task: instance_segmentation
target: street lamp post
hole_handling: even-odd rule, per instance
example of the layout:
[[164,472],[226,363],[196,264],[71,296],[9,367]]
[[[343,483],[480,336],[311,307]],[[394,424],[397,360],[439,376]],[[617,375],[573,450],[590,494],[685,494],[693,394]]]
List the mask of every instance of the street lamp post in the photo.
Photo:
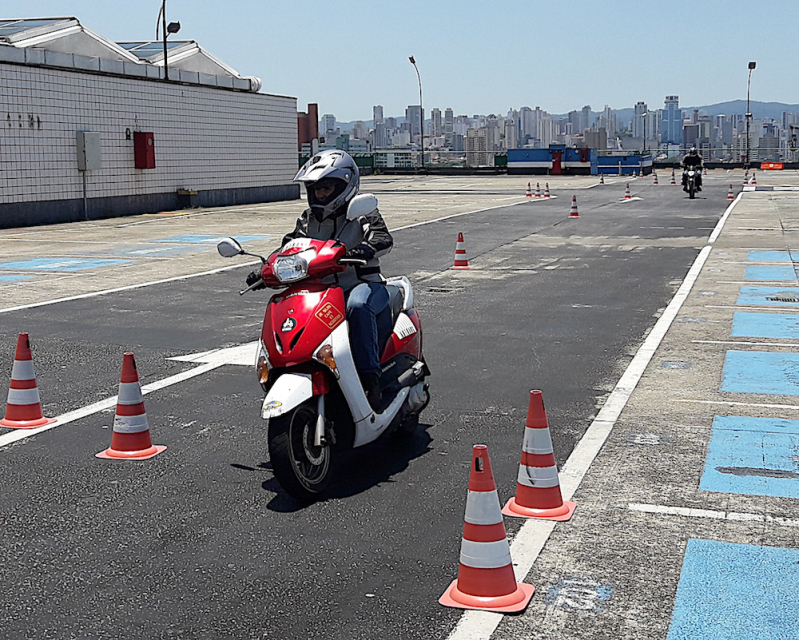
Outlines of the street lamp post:
[[423,171],[425,167],[424,156],[424,122],[422,96],[422,86],[419,71],[413,55],[409,56],[409,60],[415,68],[419,85],[420,101],[420,124],[421,142],[420,146],[421,150],[421,167]]
[[756,69],[756,62],[750,61],[748,64],[749,74],[748,72],[747,93],[747,107],[745,116],[746,120],[746,146],[745,169],[747,172],[750,167],[750,122],[752,115],[750,111],[750,86],[752,70]]
[[[164,68],[164,77],[165,81],[169,80],[167,53],[167,36],[170,34],[177,33],[180,29],[180,22],[172,22],[167,25],[166,18],[166,0],[163,0],[159,14],[163,35],[163,46]],[[159,37],[159,27],[157,19],[156,38],[157,40]]]

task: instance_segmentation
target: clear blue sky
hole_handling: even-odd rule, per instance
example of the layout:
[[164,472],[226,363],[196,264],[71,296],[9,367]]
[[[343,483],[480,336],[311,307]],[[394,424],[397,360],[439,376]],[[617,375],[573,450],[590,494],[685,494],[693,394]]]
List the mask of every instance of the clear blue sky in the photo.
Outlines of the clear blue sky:
[[[243,74],[262,77],[265,92],[295,96],[301,111],[308,102],[318,102],[320,114],[333,113],[341,121],[372,119],[372,105],[383,104],[386,117],[403,115],[407,104],[418,104],[418,83],[407,55],[414,54],[422,77],[425,109],[452,107],[456,114],[505,114],[510,107],[538,106],[552,113],[564,113],[590,103],[593,109],[632,107],[639,99],[658,109],[667,94],[679,94],[682,107],[746,98],[747,61],[758,61],[752,77],[751,100],[798,103],[799,7],[797,0],[656,1],[624,0],[550,2],[516,0],[494,3],[465,0],[343,1],[167,0],[168,19],[182,22],[179,38],[193,39]],[[115,41],[154,39],[156,18],[161,0],[2,0],[0,18],[74,15],[87,27]]]

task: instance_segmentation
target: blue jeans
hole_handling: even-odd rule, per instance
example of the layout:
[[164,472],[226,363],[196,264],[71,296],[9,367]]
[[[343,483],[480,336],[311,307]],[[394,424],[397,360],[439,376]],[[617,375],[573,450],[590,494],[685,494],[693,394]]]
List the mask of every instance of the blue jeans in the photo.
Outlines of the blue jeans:
[[361,374],[368,373],[380,375],[381,371],[379,359],[379,336],[387,336],[391,330],[391,316],[389,306],[389,297],[387,289],[382,283],[366,282],[358,285],[346,294],[346,309],[349,326],[352,355],[357,369]]

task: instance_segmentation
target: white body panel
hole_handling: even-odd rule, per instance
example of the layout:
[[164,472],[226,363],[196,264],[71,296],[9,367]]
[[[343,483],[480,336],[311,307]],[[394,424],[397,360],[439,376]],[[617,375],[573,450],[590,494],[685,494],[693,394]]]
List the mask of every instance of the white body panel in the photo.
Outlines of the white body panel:
[[267,419],[280,416],[295,408],[313,395],[311,374],[288,373],[279,377],[269,391],[264,400],[262,408],[262,418]]

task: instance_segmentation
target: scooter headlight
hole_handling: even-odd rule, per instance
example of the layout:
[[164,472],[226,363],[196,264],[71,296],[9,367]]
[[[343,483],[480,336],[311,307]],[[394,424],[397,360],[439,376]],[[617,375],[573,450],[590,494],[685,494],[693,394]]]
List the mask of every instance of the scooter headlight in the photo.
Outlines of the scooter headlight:
[[269,360],[267,351],[262,340],[259,343],[259,350],[256,361],[256,365],[259,381],[262,385],[267,384],[270,371],[272,366]]
[[315,251],[310,250],[289,256],[278,257],[275,261],[273,267],[273,272],[278,280],[282,283],[288,283],[295,282],[304,278],[308,275],[308,269],[309,263],[315,255]]

